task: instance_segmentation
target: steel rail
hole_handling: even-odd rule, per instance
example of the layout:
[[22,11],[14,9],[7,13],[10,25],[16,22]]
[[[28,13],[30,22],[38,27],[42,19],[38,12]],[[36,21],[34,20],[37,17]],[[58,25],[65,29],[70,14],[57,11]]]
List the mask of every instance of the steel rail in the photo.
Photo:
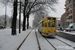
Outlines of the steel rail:
[[57,50],[56,47],[54,47],[52,43],[45,38],[48,43],[56,50]]
[[35,33],[38,45],[39,50],[41,50],[40,44],[38,38],[37,33],[35,28]]
[[73,47],[69,44],[55,37],[56,39],[69,46],[73,48],[74,50],[75,48],[75,47]]
[[32,30],[31,30],[22,42],[17,49],[18,50],[19,50],[27,38],[30,34]]

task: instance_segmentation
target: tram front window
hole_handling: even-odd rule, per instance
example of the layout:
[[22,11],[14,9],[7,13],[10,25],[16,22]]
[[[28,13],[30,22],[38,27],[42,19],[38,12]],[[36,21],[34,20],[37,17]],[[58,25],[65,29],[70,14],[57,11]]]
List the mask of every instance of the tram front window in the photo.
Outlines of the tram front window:
[[49,27],[55,27],[55,22],[54,21],[52,22],[49,21],[48,24]]

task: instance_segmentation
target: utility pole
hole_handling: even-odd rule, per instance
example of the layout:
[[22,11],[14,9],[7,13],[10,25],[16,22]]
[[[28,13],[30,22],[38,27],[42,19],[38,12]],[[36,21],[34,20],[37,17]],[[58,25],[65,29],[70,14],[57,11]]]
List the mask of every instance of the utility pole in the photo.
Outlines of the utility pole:
[[19,11],[19,33],[21,33],[21,0],[20,0],[19,4],[20,2]]

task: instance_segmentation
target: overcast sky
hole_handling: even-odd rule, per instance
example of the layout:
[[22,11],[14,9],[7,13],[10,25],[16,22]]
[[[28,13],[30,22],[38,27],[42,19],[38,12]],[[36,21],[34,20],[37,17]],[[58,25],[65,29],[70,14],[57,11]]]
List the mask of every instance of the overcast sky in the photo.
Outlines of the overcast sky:
[[64,7],[65,8],[64,4],[65,6],[65,0],[59,0],[59,3],[56,7],[55,5],[56,11],[57,12],[52,12],[49,14],[55,17],[59,17],[60,19],[61,16],[65,11]]
[[[56,7],[55,5],[56,11],[57,12],[52,12],[48,14],[54,17],[59,17],[60,19],[61,16],[65,11],[64,7],[65,8],[64,4],[65,6],[65,0],[59,0],[59,3]],[[0,15],[4,15],[5,14],[5,6],[4,5],[0,3]],[[11,8],[9,7],[7,7],[7,13],[6,14],[9,16],[11,16],[12,12],[11,14]],[[30,19],[30,27],[32,24],[33,18],[31,14]]]

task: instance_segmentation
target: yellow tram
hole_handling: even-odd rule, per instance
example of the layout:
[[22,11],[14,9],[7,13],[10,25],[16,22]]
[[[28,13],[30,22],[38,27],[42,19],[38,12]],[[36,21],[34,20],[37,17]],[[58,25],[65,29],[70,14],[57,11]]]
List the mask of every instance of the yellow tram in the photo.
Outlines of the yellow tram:
[[38,31],[42,34],[40,35],[47,36],[55,36],[56,34],[56,18],[54,17],[46,17],[48,18],[43,18],[38,24]]

